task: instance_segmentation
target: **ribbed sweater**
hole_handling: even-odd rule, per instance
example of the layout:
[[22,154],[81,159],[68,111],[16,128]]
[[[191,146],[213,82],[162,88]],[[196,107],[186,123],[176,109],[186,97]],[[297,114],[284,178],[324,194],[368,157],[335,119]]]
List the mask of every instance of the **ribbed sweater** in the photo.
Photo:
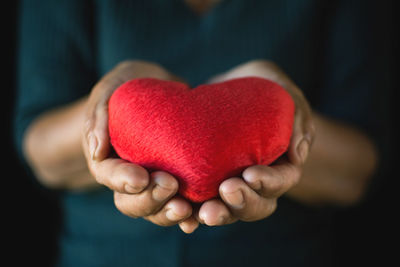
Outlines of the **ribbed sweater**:
[[[203,16],[198,16],[180,0],[94,1],[69,0],[55,1],[51,0],[31,1],[22,1],[21,8],[18,56],[18,98],[16,107],[15,128],[16,146],[21,155],[23,134],[33,119],[47,110],[67,104],[88,94],[96,81],[121,61],[128,59],[140,59],[155,62],[185,79],[193,86],[203,83],[212,76],[252,59],[266,59],[274,61],[298,84],[315,109],[323,114],[355,125],[364,129],[370,129],[374,81],[369,55],[371,49],[367,23],[369,19],[355,1],[277,0],[224,0]],[[228,226],[216,227],[201,226],[194,234],[186,235],[176,227],[160,227],[142,219],[132,219],[118,212],[114,205],[112,191],[105,189],[88,192],[61,192],[63,221],[60,236],[59,266],[275,266],[330,266],[331,257],[330,230],[330,210],[305,207],[284,197],[279,200],[277,211],[269,218],[253,223],[238,222]]]

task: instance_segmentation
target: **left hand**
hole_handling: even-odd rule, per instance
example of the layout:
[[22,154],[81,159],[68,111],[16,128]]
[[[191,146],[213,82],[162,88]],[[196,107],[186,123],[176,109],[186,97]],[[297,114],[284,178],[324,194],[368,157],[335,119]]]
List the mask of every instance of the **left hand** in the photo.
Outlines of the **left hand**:
[[82,149],[89,172],[97,183],[104,185],[113,191],[115,207],[122,213],[133,218],[141,217],[155,224],[162,226],[171,226],[179,223],[182,230],[189,233],[194,231],[199,224],[192,216],[192,208],[190,203],[176,195],[179,186],[176,178],[166,172],[158,171],[150,173],[141,166],[112,156],[110,152],[111,146],[108,128],[108,102],[113,92],[123,83],[132,79],[147,77],[165,80],[182,81],[180,78],[171,73],[163,67],[155,63],[136,60],[128,60],[120,63],[100,79],[91,92],[86,102],[85,125],[82,132]]
[[277,199],[299,182],[301,175],[303,165],[307,158],[315,133],[311,109],[306,99],[301,91],[277,65],[271,62],[262,60],[255,60],[243,64],[223,74],[216,76],[210,80],[210,83],[220,82],[231,79],[248,76],[256,76],[274,81],[279,84],[291,94],[296,106],[292,137],[290,143],[287,154],[270,166],[260,165],[251,166],[244,170],[241,177],[236,177],[230,178],[221,183],[219,189],[220,199],[214,199],[204,202],[196,212],[195,216],[199,222],[211,226],[229,224],[239,220],[249,222],[263,219],[271,215],[275,210],[277,206]]

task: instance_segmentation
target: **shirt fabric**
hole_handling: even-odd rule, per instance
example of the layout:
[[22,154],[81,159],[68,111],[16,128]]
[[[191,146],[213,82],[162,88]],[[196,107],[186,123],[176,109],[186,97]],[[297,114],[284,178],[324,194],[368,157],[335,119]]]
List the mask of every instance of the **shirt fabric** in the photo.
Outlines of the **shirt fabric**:
[[[199,17],[180,0],[92,1],[68,0],[42,0],[38,1],[23,1],[21,5],[19,44],[18,93],[15,122],[15,134],[16,146],[21,155],[23,135],[32,120],[45,111],[67,104],[89,94],[95,82],[118,63],[127,59],[139,59],[158,63],[173,73],[184,78],[193,86],[206,82],[208,78],[252,59],[268,59],[277,63],[304,92],[314,109],[330,117],[353,124],[367,131],[371,128],[373,89],[375,85],[368,58],[369,48],[368,18],[355,1],[230,0],[221,1],[205,15]],[[114,206],[112,190],[104,189],[87,192],[61,192],[63,221],[60,240],[58,266],[331,266],[330,223],[331,210],[306,207],[284,197],[279,199],[277,212],[262,221],[249,223],[239,222],[227,226],[209,227],[202,225],[192,235],[186,235],[176,227],[160,227],[142,219],[132,219],[120,213]]]

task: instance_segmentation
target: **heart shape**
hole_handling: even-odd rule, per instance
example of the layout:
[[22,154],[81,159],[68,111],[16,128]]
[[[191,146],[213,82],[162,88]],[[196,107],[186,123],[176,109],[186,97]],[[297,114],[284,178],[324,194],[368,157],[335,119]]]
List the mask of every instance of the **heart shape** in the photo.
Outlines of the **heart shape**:
[[230,177],[237,176],[247,167],[258,164],[269,165],[286,151],[290,141],[294,116],[294,103],[290,95],[278,84],[265,79],[254,77],[245,77],[219,83],[202,85],[192,89],[187,84],[171,81],[166,81],[150,78],[134,79],[123,84],[114,92],[109,101],[109,133],[112,146],[121,158],[151,170],[163,170],[175,176],[179,182],[179,194],[194,202],[201,202],[218,196],[218,188],[222,181]]

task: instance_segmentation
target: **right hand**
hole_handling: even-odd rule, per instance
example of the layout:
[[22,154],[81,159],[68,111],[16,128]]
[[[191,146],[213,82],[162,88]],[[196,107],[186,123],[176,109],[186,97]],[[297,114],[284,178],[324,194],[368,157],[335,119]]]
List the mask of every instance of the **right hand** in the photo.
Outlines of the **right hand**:
[[93,88],[87,101],[82,146],[89,170],[98,183],[102,184],[114,191],[114,198],[115,206],[125,215],[136,218],[141,217],[161,226],[170,226],[178,224],[184,233],[191,233],[197,228],[199,224],[192,214],[192,206],[188,201],[176,195],[178,188],[178,181],[171,175],[162,171],[157,171],[150,173],[142,167],[119,158],[110,157],[111,146],[108,133],[108,101],[115,89],[128,80],[147,77],[168,80],[181,80],[156,64],[142,61],[126,61],[119,64],[102,78]]

